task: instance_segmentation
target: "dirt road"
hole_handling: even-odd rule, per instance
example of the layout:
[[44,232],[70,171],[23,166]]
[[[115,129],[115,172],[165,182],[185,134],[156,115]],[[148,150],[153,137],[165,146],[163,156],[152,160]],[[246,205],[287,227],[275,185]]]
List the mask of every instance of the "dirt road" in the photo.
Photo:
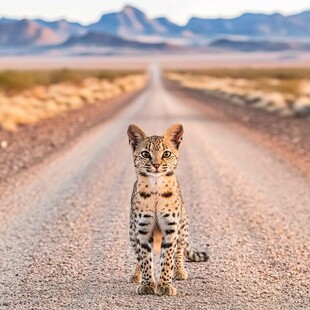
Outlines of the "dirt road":
[[[310,270],[309,266],[310,222],[309,216],[310,200],[309,179],[293,166],[281,161],[272,151],[226,122],[219,121],[194,109],[163,87],[158,70],[154,66],[150,85],[134,102],[107,122],[88,131],[66,149],[53,155],[41,164],[21,173],[0,188],[0,309],[206,309],[310,309]],[[178,173],[190,219],[191,242],[195,248],[208,248],[211,255],[210,261],[206,263],[188,263],[189,280],[177,283],[178,295],[174,297],[138,296],[135,292],[135,285],[126,282],[133,265],[133,257],[128,240],[129,203],[134,177],[134,171],[126,134],[128,123],[136,122],[152,134],[161,134],[167,126],[176,121],[184,123],[185,135]]]

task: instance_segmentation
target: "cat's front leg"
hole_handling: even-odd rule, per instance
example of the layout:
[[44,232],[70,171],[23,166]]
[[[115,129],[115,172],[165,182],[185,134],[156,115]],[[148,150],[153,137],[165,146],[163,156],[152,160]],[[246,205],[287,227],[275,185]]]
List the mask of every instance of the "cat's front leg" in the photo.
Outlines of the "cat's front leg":
[[137,220],[136,230],[137,246],[137,257],[140,268],[142,275],[142,279],[141,283],[137,288],[137,293],[142,295],[145,294],[155,294],[155,281],[154,276],[153,253],[153,233],[155,225],[155,217],[148,213],[139,213]]
[[183,206],[178,232],[178,240],[176,253],[175,258],[175,264],[174,279],[177,280],[186,280],[188,277],[184,264],[184,250],[186,246],[187,242],[188,234],[188,227],[187,216],[185,208]]
[[130,277],[129,278],[129,282],[131,283],[135,283],[140,284],[142,279],[142,275],[139,263],[136,263],[136,264],[132,273]]
[[178,237],[178,220],[174,212],[172,215],[164,214],[160,222],[160,226],[163,237],[162,240],[161,248],[160,265],[161,267],[159,280],[157,285],[156,292],[159,295],[166,295],[171,296],[176,295],[177,292],[175,287],[172,284],[173,275],[174,271],[175,256],[176,252]]
[[135,213],[133,212],[131,212],[130,217],[130,222],[129,237],[131,245],[134,251],[136,260],[137,262],[135,265],[133,273],[130,275],[129,280],[130,283],[141,283],[141,280],[142,278],[140,266],[138,260],[139,255],[138,248],[137,244],[138,242],[136,234],[136,228],[135,230],[136,225],[135,221]]

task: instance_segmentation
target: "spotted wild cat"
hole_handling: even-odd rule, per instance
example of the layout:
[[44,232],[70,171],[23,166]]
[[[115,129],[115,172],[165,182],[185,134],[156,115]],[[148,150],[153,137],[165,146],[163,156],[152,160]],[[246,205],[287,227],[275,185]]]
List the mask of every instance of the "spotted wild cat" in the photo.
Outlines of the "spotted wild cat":
[[[190,261],[208,261],[208,256],[206,252],[194,252],[188,242],[188,222],[186,210],[182,199],[179,184],[176,178],[175,173],[178,161],[179,150],[183,135],[183,126],[179,124],[172,125],[163,136],[147,136],[141,128],[133,124],[128,127],[129,142],[133,151],[134,164],[137,176],[137,180],[134,185],[131,202],[130,225],[130,241],[136,256],[136,263],[134,271],[129,280],[134,283],[138,283],[137,293],[142,294],[176,295],[176,290],[172,283],[173,278],[177,280],[187,280],[187,273],[184,267],[184,254]],[[156,286],[154,275],[153,252],[154,247],[159,247],[161,251],[160,260],[160,275]]]

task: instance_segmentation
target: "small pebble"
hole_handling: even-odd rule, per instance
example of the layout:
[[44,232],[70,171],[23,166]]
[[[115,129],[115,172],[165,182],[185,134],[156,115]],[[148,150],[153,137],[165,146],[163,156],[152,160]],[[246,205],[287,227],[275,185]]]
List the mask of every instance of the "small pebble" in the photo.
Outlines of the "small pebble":
[[4,149],[5,148],[8,146],[8,142],[4,140],[2,140],[0,144],[0,147]]

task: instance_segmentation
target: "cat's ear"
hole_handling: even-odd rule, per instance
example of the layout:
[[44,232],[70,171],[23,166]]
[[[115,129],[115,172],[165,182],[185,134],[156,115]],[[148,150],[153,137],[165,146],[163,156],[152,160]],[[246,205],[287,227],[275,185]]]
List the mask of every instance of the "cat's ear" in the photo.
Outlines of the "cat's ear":
[[181,124],[178,123],[173,125],[168,128],[164,135],[164,138],[167,139],[172,142],[176,149],[179,149],[181,143],[183,138],[183,134],[184,132],[182,124]]
[[147,137],[147,136],[143,130],[138,126],[134,124],[130,124],[128,128],[127,133],[129,139],[129,143],[131,146],[133,150],[135,150],[137,145]]

